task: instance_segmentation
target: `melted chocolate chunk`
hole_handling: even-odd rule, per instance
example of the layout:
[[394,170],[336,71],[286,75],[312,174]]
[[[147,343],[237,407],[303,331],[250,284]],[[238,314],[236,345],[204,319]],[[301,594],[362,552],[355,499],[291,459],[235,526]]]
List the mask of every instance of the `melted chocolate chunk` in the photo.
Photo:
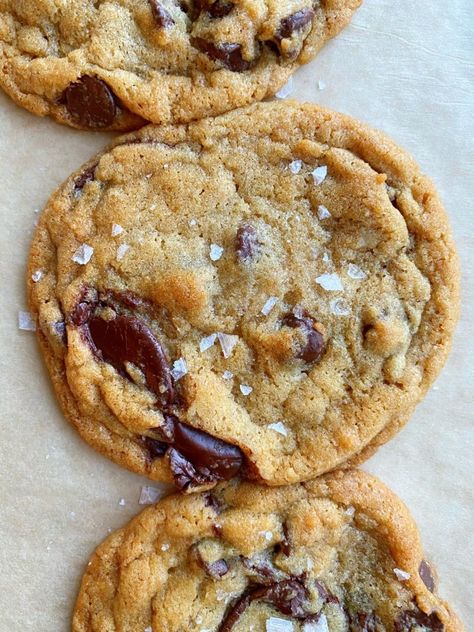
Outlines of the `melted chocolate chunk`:
[[282,578],[282,573],[279,574],[277,570],[270,562],[263,560],[253,560],[249,558],[243,557],[241,558],[243,566],[253,573],[258,575],[258,583],[260,584],[269,585],[278,581]]
[[339,604],[339,599],[334,595],[330,592],[327,589],[321,582],[317,581],[315,583],[316,588],[321,599],[326,603],[332,603]]
[[159,458],[164,456],[169,446],[165,443],[159,440],[152,438],[148,436],[142,436],[142,439],[146,449],[147,449],[150,459],[155,460],[153,459]]
[[298,315],[291,313],[287,314],[283,319],[282,324],[291,328],[300,328],[305,335],[306,339],[306,344],[297,352],[296,357],[300,358],[309,363],[319,360],[325,349],[325,343],[323,335],[318,331],[314,329],[314,319],[305,311]]
[[423,559],[419,567],[419,573],[420,577],[427,588],[433,593],[435,589],[435,581],[430,565]]
[[242,224],[239,228],[236,235],[236,241],[235,246],[238,258],[241,262],[246,263],[254,259],[258,254],[260,248],[260,244],[258,240],[256,228],[249,224]]
[[373,613],[359,613],[352,617],[350,627],[351,632],[377,632],[377,619]]
[[252,590],[246,593],[231,607],[224,620],[219,628],[219,632],[230,632],[248,606],[254,601],[263,601],[272,605],[281,613],[302,620],[308,620],[315,615],[305,610],[305,603],[308,595],[307,590],[301,580],[294,578],[273,583],[267,586],[259,587]]
[[251,63],[243,59],[241,45],[236,43],[229,43],[215,44],[200,37],[191,37],[191,45],[207,55],[211,59],[221,63],[230,70],[236,72],[244,72],[250,68]]
[[222,504],[218,498],[213,494],[209,493],[205,495],[204,500],[205,504],[207,507],[211,507],[215,512],[215,513],[220,514],[222,511]]
[[96,76],[84,75],[76,82],[69,85],[63,93],[62,101],[65,105],[73,121],[82,127],[91,128],[101,128],[110,127],[114,122],[117,112],[117,105],[115,96],[107,84]]
[[444,632],[445,628],[444,624],[440,620],[436,612],[434,610],[431,614],[427,614],[418,609],[415,609],[410,611],[406,611],[401,614],[395,622],[395,632],[410,632],[417,626],[424,628],[430,632]]
[[97,163],[90,167],[76,178],[74,181],[74,187],[73,189],[74,195],[78,196],[82,191],[86,184],[93,181],[95,177],[95,172],[97,167]]
[[312,8],[305,8],[281,20],[277,36],[277,39],[281,40],[282,39],[291,38],[294,33],[303,29],[313,20],[314,12]]
[[98,316],[91,317],[87,324],[92,342],[104,360],[110,363],[119,371],[124,371],[126,361],[132,363],[143,371],[148,386],[157,396],[163,405],[170,405],[174,400],[174,391],[170,368],[163,349],[160,343],[145,323],[140,319],[124,315],[120,315],[112,320],[107,321]]
[[168,28],[172,27],[175,23],[169,12],[168,12],[158,0],[149,0],[150,5],[152,13],[154,20],[158,27],[163,28]]
[[205,562],[198,553],[198,560],[199,564],[205,571],[209,576],[215,579],[218,579],[226,575],[229,571],[229,567],[227,563],[224,559],[220,559],[214,562],[210,563]]
[[217,1],[208,4],[206,10],[209,15],[214,18],[221,18],[226,16],[233,10],[234,4],[226,0],[215,0]]

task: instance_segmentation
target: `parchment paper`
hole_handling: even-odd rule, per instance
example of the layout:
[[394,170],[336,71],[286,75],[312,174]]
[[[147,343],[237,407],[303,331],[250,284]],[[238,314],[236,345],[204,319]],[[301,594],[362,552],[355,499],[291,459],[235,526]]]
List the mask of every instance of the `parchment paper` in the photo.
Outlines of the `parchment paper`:
[[[474,330],[473,235],[474,210],[474,1],[398,0],[367,0],[349,27],[309,65],[296,74],[294,96],[341,110],[382,129],[415,155],[425,171],[434,179],[449,211],[463,263],[463,311],[451,356],[440,378],[405,429],[364,466],[380,476],[409,506],[420,526],[427,553],[439,569],[442,593],[463,616],[468,631],[474,622],[473,524],[474,512],[472,455],[473,451]],[[145,480],[120,469],[90,449],[63,420],[53,395],[33,334],[17,330],[17,311],[25,308],[24,267],[36,213],[59,183],[106,142],[108,135],[72,131],[19,110],[0,93],[0,256],[1,260],[0,377],[1,390],[0,497],[0,632],[67,632],[81,574],[94,547],[112,530],[120,526],[139,511],[138,497]],[[327,85],[320,91],[317,80]]]

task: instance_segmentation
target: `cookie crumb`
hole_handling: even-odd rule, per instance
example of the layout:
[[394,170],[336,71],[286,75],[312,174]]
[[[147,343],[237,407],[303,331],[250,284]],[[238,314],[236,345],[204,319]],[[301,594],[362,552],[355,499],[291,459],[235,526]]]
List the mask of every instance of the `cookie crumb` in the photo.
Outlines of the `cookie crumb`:
[[18,311],[18,326],[20,330],[29,331],[36,331],[36,323],[30,312],[26,311]]
[[316,278],[316,282],[324,289],[328,291],[343,291],[344,287],[340,278],[337,273],[326,273]]
[[270,312],[273,308],[278,300],[278,297],[274,296],[270,296],[263,306],[261,310],[261,313],[266,316],[268,316]]
[[290,77],[286,84],[281,87],[275,94],[275,96],[279,99],[284,99],[288,97],[293,92],[294,88],[293,82],[293,78],[291,75]]
[[327,166],[319,166],[312,171],[311,174],[313,178],[315,186],[316,185],[320,185],[325,179],[327,175],[328,170]]
[[80,265],[86,265],[91,259],[94,252],[94,248],[84,242],[75,252],[72,257],[72,261]]
[[210,247],[210,259],[213,261],[217,261],[221,258],[224,251],[224,248],[216,244],[211,244]]
[[204,352],[213,346],[217,338],[217,335],[218,334],[214,333],[210,335],[201,339],[199,347],[201,353]]
[[181,378],[188,373],[188,369],[187,364],[185,359],[181,357],[173,363],[173,367],[171,370],[171,374],[175,381],[177,381]]

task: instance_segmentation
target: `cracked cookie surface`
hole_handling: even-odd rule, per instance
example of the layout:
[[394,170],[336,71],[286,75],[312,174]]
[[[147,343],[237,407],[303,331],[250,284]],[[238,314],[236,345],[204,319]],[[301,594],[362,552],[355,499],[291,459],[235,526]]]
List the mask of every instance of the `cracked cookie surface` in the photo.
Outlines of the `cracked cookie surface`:
[[321,47],[348,23],[362,0],[35,0],[0,0],[0,86],[20,105],[38,115],[50,115],[59,122],[83,129],[131,130],[140,127],[144,120],[160,123],[177,123],[219,114],[275,94],[296,68],[312,59]]
[[118,630],[122,632],[373,632],[462,632],[463,626],[447,604],[438,597],[434,571],[424,559],[417,529],[405,506],[373,476],[350,469],[343,474],[339,472],[309,483],[280,488],[265,488],[246,483],[222,484],[210,493],[170,497],[147,509],[125,527],[112,534],[95,552],[86,569],[76,605],[72,626],[73,632],[98,632]]
[[237,474],[273,485],[306,480],[340,466],[363,461],[403,425],[438,373],[448,353],[458,310],[458,266],[447,218],[430,181],[421,175],[415,161],[383,135],[345,116],[313,106],[291,103],[258,104],[215,119],[184,126],[150,127],[117,140],[55,192],[40,219],[30,253],[28,277],[31,309],[38,323],[39,340],[64,412],[89,444],[123,466],[157,480],[172,480],[183,490],[203,489]]

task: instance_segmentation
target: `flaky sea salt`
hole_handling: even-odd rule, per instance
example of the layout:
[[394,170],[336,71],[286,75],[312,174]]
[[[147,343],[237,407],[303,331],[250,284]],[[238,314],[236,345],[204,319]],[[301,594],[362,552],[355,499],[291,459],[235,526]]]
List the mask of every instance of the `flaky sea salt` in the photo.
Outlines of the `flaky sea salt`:
[[318,89],[321,91],[325,89],[326,88],[326,84],[322,79],[318,80]]
[[291,173],[296,175],[297,174],[301,171],[302,165],[302,160],[293,160],[293,161],[289,163],[289,169]]
[[121,498],[118,503],[120,507],[121,505],[122,507],[126,505],[126,502],[124,498]]
[[160,499],[163,494],[162,490],[156,487],[150,486],[142,486],[140,496],[138,501],[139,505],[147,505],[156,503]]
[[233,373],[231,371],[225,370],[223,374],[223,378],[226,380],[229,380],[233,378]]
[[266,620],[266,632],[293,632],[294,626],[292,622],[286,619],[282,619],[277,617],[271,617]]
[[153,632],[152,628],[151,626],[147,626],[149,627],[145,628],[144,632]]
[[306,622],[303,627],[303,632],[329,632],[329,629],[326,616],[322,612],[320,616],[316,622]]
[[122,233],[124,229],[123,228],[121,225],[114,223],[112,225],[111,234],[112,236],[116,236]]
[[75,252],[72,257],[73,261],[81,265],[86,265],[90,260],[95,250],[90,245],[83,243]]
[[328,170],[327,166],[319,166],[312,171],[313,180],[316,185],[320,185],[325,179],[327,175]]
[[288,97],[293,91],[293,78],[291,75],[287,83],[278,90],[275,94],[276,97],[280,99],[284,99]]
[[322,258],[324,263],[330,263],[331,261],[331,257],[329,253],[328,252],[324,252]]
[[318,208],[318,218],[321,220],[327,219],[331,217],[331,214],[325,205],[319,205]]
[[350,309],[342,299],[338,298],[330,301],[330,309],[331,313],[337,316],[346,316],[350,314]]
[[348,506],[344,513],[349,516],[352,517],[355,513],[355,508],[352,506]]
[[31,331],[36,331],[36,323],[32,316],[30,312],[26,311],[18,311],[18,326],[20,330]]
[[229,358],[233,350],[239,339],[238,335],[232,335],[219,332],[217,336],[225,359]]
[[165,552],[169,550],[170,549],[170,545],[169,543],[165,543],[161,545],[161,551]]
[[260,531],[261,538],[262,536],[265,540],[270,541],[273,539],[273,533],[270,531],[262,531],[261,533]]
[[187,364],[184,358],[180,358],[173,363],[173,367],[171,370],[171,374],[173,378],[177,381],[181,378],[188,373],[188,369]]
[[122,260],[128,250],[129,250],[130,246],[127,244],[120,244],[117,249],[117,253],[116,258],[118,261]]
[[344,287],[340,278],[337,273],[326,273],[316,278],[316,282],[324,289],[328,291],[343,291]]
[[210,335],[201,339],[199,347],[201,353],[204,352],[213,346],[217,338],[217,335],[218,334],[214,333]]
[[32,281],[36,283],[42,279],[43,275],[43,271],[41,270],[36,270],[36,271],[32,273],[31,277]]
[[240,388],[239,386],[241,392],[244,396],[248,396],[253,390],[254,389],[250,386],[245,384],[240,384]]
[[279,422],[272,423],[268,425],[268,428],[275,431],[280,434],[284,436],[288,436],[288,432],[287,429],[283,423],[283,422],[279,421]]
[[261,310],[261,313],[266,316],[268,316],[270,312],[278,301],[278,297],[274,296],[270,296],[263,306]]
[[353,279],[358,280],[362,280],[367,278],[367,274],[360,268],[356,265],[351,263],[348,266],[347,272],[349,276]]
[[399,581],[407,581],[411,577],[410,573],[398,568],[394,568],[394,573]]
[[210,247],[210,259],[213,261],[217,261],[221,258],[224,251],[224,248],[216,244],[211,244]]
[[194,219],[189,220],[189,226],[192,227],[196,226],[197,224],[197,220],[193,218]]

